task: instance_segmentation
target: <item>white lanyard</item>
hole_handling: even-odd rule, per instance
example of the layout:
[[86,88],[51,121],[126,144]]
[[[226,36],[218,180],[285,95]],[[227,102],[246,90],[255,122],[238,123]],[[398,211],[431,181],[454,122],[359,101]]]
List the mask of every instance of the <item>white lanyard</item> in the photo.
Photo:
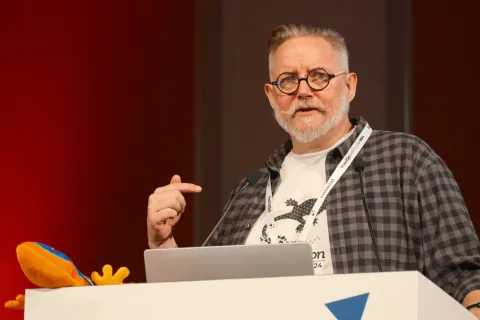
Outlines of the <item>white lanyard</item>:
[[[367,123],[366,125],[349,150],[337,167],[327,182],[319,197],[316,201],[306,221],[303,229],[298,237],[297,241],[304,242],[307,238],[313,226],[316,215],[328,194],[336,183],[344,173],[353,160],[371,135],[372,131],[371,127]],[[278,238],[274,232],[275,224],[274,218],[272,212],[272,196],[271,181],[269,176],[266,192],[266,208],[267,232],[270,237],[272,243],[278,243]]]

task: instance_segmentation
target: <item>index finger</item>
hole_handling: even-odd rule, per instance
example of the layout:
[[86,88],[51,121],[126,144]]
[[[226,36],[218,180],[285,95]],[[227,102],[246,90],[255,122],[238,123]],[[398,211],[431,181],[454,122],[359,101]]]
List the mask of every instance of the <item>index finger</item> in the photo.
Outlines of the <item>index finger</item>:
[[167,190],[177,190],[181,192],[190,193],[194,193],[202,191],[201,187],[195,184],[189,183],[173,183],[175,184],[170,184],[163,187],[157,188],[155,191],[155,193]]

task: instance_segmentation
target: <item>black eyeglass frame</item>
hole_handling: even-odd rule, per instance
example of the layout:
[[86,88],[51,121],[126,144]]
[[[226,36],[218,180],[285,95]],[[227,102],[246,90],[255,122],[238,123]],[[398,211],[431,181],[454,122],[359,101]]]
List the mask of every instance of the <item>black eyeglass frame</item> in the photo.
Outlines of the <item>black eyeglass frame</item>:
[[[300,78],[296,75],[294,73],[288,72],[284,72],[280,74],[277,78],[277,80],[270,83],[270,84],[275,86],[279,89],[278,90],[286,94],[292,94],[297,91],[299,87],[302,80],[305,80],[307,84],[310,88],[311,89],[315,91],[319,91],[323,90],[328,87],[329,84],[331,80],[337,76],[342,74],[346,74],[346,72],[344,71],[332,74],[327,72],[324,68],[315,68],[308,72],[308,73],[305,78]],[[312,87],[309,82],[308,78],[312,72],[317,72],[320,70],[322,71],[327,75],[328,79],[326,84],[323,88],[317,89]],[[293,91],[287,92],[280,89],[279,79],[282,75],[286,75],[285,74],[291,75],[297,78],[298,81],[297,86]]]

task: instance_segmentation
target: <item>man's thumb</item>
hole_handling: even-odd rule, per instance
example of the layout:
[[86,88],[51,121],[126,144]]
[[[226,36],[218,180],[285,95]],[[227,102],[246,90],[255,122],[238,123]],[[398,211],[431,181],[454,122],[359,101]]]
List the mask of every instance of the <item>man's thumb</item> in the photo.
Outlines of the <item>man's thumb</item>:
[[179,175],[174,175],[171,179],[170,183],[172,184],[177,183],[181,183],[181,179]]

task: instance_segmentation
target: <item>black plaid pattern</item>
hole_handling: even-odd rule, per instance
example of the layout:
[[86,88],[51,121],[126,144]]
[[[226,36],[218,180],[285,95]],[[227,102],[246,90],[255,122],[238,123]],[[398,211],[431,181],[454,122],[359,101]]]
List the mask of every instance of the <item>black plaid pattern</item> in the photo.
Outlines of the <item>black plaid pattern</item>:
[[[365,191],[380,255],[385,271],[418,270],[459,302],[473,289],[480,289],[480,250],[477,236],[458,186],[450,170],[435,152],[419,138],[408,134],[374,130],[369,139],[358,154],[366,163],[364,174]],[[360,178],[351,165],[331,191],[324,203],[327,210],[334,273],[348,273],[377,272],[378,268],[360,193]],[[242,179],[231,195],[224,209],[225,218],[206,245],[235,245],[244,243],[252,226],[265,210],[265,192],[269,173],[272,180],[272,189],[275,190],[279,180],[279,172],[283,159],[292,148],[291,141],[287,141],[268,158],[264,168],[258,169],[262,176],[253,184],[248,183],[246,178]],[[366,124],[365,119],[351,120],[357,126],[353,135],[328,154],[326,164],[327,180]]]

